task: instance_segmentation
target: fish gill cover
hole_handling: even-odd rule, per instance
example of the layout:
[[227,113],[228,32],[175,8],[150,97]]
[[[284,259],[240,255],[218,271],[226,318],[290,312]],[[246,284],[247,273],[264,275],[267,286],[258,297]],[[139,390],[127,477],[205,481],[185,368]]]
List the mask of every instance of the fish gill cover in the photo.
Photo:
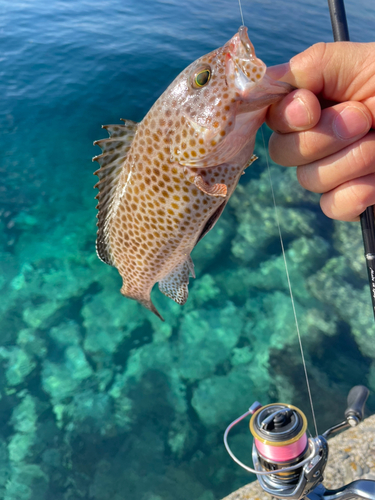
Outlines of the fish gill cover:
[[[215,228],[206,235],[192,253],[199,279],[192,281],[189,301],[182,308],[156,291],[152,300],[167,320],[164,324],[134,301],[124,299],[117,291],[122,285],[116,270],[102,264],[95,254],[95,211],[90,142],[97,138],[101,123],[117,123],[120,116],[139,122],[174,78],[192,61],[224,44],[237,31],[240,19],[236,5],[225,2],[163,2],[86,1],[8,2],[1,15],[2,71],[0,90],[3,143],[0,195],[0,381],[0,497],[9,500],[191,500],[217,500],[253,478],[234,467],[221,444],[224,427],[256,398],[264,403],[283,399],[308,411],[308,405],[264,159],[266,154],[258,140],[254,151],[260,159],[246,171]],[[281,222],[320,430],[339,419],[349,387],[362,382],[375,391],[375,344],[359,226],[327,220],[319,211],[317,197],[299,188],[293,170],[270,165]],[[317,40],[331,40],[328,12],[319,12],[315,2],[305,2],[299,11],[295,3],[287,0],[276,3],[254,1],[243,9],[257,55],[269,65],[283,62]],[[370,4],[361,10],[357,1],[346,0],[352,40],[371,40],[375,10]],[[235,453],[246,462],[252,441],[245,432],[233,437]],[[375,410],[373,395],[368,408]]]

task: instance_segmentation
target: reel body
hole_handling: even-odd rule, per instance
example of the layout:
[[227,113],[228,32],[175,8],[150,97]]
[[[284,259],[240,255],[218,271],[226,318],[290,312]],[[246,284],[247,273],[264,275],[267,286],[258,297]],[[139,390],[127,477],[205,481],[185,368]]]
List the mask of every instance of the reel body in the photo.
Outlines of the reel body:
[[[282,403],[276,403],[264,406],[257,402],[252,405],[248,411],[229,425],[224,434],[224,443],[228,452],[234,461],[246,470],[256,474],[261,487],[269,494],[280,499],[299,500],[305,498],[311,500],[340,500],[356,498],[367,500],[375,500],[375,481],[363,480],[356,481],[336,490],[328,490],[322,485],[324,471],[328,460],[328,448],[327,437],[331,434],[350,426],[356,426],[362,421],[364,413],[364,406],[369,393],[368,389],[363,386],[355,386],[348,394],[348,406],[345,412],[345,420],[329,429],[315,438],[307,436],[307,421],[303,412],[294,406]],[[228,441],[229,431],[237,424],[251,414],[250,430],[254,438],[252,457],[254,468],[249,467],[238,460],[229,448]]]

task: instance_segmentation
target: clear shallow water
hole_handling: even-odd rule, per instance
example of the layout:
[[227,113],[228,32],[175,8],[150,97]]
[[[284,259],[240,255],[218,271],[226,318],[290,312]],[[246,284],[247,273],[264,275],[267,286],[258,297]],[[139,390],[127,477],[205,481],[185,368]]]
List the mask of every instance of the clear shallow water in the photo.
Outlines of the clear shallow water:
[[[156,292],[154,299],[167,322],[163,325],[136,304],[121,297],[117,272],[97,260],[94,250],[96,228],[92,155],[98,154],[91,141],[104,137],[100,124],[118,122],[120,117],[140,120],[177,73],[197,57],[223,44],[237,29],[241,20],[236,2],[148,2],[111,1],[44,2],[0,2],[0,122],[3,144],[0,171],[0,327],[2,342],[0,352],[1,386],[0,496],[6,500],[43,499],[152,500],[219,499],[251,479],[230,462],[221,442],[224,427],[253,401],[285,400],[301,406],[310,418],[309,408],[273,214],[261,140],[255,149],[261,159],[247,172],[220,223],[200,244],[193,255],[197,271],[187,306],[180,308]],[[341,418],[347,392],[353,384],[366,383],[375,391],[374,334],[358,225],[332,223],[320,213],[317,199],[297,187],[292,170],[273,168],[273,173],[320,430]],[[269,65],[283,62],[315,42],[332,40],[326,3],[284,1],[243,2],[245,20],[258,55]],[[347,10],[352,41],[373,41],[375,6],[348,0]],[[245,429],[233,437],[234,447],[243,460],[249,460],[250,441]],[[373,396],[368,409],[375,411]]]

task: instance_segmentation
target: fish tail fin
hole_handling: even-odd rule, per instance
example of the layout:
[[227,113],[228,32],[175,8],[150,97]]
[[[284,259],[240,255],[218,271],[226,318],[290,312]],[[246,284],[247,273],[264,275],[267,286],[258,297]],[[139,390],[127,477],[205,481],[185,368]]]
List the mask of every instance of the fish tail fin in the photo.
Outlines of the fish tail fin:
[[164,322],[165,321],[152,302],[150,298],[148,301],[141,302],[141,304],[155,314],[160,320]]
[[150,296],[150,290],[146,293],[142,293],[139,291],[129,290],[125,283],[124,283],[120,291],[125,297],[130,298],[139,302],[143,306],[148,309],[156,315],[161,321],[165,321],[152,302]]

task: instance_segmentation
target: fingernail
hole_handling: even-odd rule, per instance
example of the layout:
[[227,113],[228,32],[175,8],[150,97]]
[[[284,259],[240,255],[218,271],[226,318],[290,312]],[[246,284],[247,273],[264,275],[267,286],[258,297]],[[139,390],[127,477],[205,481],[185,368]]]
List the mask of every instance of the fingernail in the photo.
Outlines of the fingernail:
[[311,116],[309,111],[303,100],[296,96],[293,101],[286,107],[285,112],[286,118],[289,126],[294,129],[297,130],[305,129],[311,122]]
[[369,120],[365,113],[361,110],[353,106],[348,106],[336,116],[333,122],[333,129],[337,137],[344,140],[351,139],[363,134],[369,130],[370,126]]

